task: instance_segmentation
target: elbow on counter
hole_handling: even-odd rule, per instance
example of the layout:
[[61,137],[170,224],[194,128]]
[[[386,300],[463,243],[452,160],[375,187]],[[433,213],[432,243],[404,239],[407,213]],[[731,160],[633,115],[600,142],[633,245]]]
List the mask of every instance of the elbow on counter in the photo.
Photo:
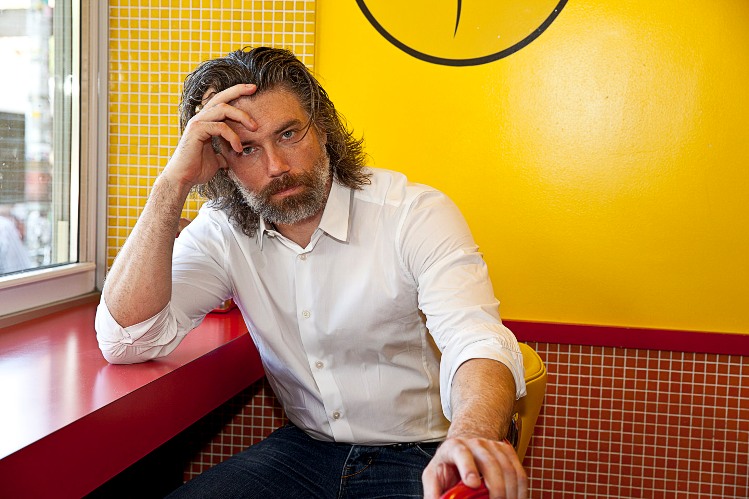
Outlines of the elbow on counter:
[[111,364],[131,364],[143,362],[150,358],[144,358],[138,353],[139,348],[133,345],[134,340],[130,334],[119,324],[115,320],[110,313],[103,298],[97,308],[94,327],[99,348],[105,360]]
[[132,364],[142,362],[149,359],[141,359],[134,350],[134,347],[130,344],[132,340],[128,341],[130,338],[123,337],[118,340],[112,337],[117,335],[117,331],[103,329],[97,320],[95,328],[98,345],[99,349],[105,360],[111,364]]
[[132,343],[132,340],[122,327],[113,319],[102,296],[96,311],[94,327],[99,348],[105,360],[111,364],[130,364],[135,362],[128,358],[128,343]]
[[128,347],[125,345],[113,344],[102,340],[97,330],[97,338],[100,350],[104,358],[108,363],[118,365],[132,364],[145,361],[133,357],[128,351]]
[[168,355],[177,347],[183,336],[178,336],[176,325],[169,320],[166,311],[144,322],[129,328],[124,328],[113,318],[102,299],[97,309],[95,321],[96,336],[99,348],[104,358],[111,364],[132,364],[144,362]]
[[105,360],[111,364],[122,365],[141,363],[168,355],[174,348],[174,346],[144,346],[132,345],[125,339],[118,341],[111,341],[97,329],[97,339],[99,348]]
[[118,365],[127,365],[137,363],[137,361],[128,360],[123,356],[119,356],[110,352],[101,349],[104,358],[109,364]]

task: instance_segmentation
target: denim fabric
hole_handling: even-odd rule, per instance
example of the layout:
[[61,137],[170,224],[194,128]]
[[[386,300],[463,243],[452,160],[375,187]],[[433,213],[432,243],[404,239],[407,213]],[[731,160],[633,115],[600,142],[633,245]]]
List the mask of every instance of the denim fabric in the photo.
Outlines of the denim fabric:
[[435,453],[438,444],[405,444],[390,446],[365,446],[316,441],[293,425],[287,425],[273,432],[268,438],[199,475],[171,494],[169,498],[264,498],[314,498],[347,499],[423,497],[421,474]]

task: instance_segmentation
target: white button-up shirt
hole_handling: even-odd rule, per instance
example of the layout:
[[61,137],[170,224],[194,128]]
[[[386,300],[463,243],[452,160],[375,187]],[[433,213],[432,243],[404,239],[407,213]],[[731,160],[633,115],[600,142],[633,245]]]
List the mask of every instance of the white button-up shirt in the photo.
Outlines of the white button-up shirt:
[[112,317],[102,299],[96,318],[97,336],[102,350],[110,362],[131,363],[166,355],[220,303],[232,296],[242,313],[261,357],[268,378],[289,419],[316,439],[363,444],[440,440],[445,437],[451,414],[450,387],[456,369],[471,358],[490,358],[506,364],[514,375],[518,398],[525,394],[522,357],[513,334],[502,325],[486,265],[459,210],[445,195],[430,187],[409,183],[403,174],[373,168],[370,185],[353,191],[334,182],[319,226],[305,249],[262,223],[252,239],[228,222],[225,213],[206,205],[176,241],[173,259],[173,290],[170,304],[154,318],[124,329]]

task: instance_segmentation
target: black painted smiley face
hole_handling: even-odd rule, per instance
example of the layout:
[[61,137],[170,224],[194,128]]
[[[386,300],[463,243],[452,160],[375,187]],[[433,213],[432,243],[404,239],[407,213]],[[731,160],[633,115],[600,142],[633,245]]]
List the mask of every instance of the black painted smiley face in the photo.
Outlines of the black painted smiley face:
[[430,63],[452,66],[468,66],[484,64],[503,58],[519,50],[537,38],[559,15],[567,0],[411,0],[395,2],[391,0],[357,0],[358,7],[375,29],[392,44],[412,56]]

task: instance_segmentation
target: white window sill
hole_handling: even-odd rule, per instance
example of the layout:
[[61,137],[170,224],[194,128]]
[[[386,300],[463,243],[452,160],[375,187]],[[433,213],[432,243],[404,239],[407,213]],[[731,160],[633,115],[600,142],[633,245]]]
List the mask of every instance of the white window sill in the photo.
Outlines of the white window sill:
[[95,291],[96,265],[92,262],[66,265],[0,277],[0,317],[44,306],[69,299]]

